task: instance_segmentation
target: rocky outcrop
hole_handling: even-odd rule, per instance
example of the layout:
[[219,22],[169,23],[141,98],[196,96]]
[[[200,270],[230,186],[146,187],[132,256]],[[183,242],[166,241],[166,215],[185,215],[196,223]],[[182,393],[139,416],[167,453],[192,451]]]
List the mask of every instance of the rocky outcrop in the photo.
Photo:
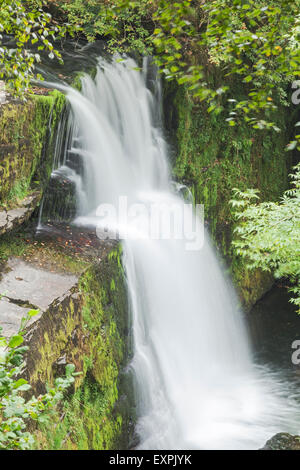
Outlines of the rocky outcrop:
[[300,436],[297,436],[291,435],[287,433],[278,433],[269,440],[267,442],[263,448],[260,450],[300,450]]
[[35,192],[25,197],[23,200],[22,200],[13,208],[0,210],[0,235],[2,235],[13,230],[17,229],[21,225],[26,222],[27,222],[38,205],[40,201],[41,197],[41,192]]
[[[36,395],[44,393],[47,384],[52,385],[55,379],[64,375],[66,364],[73,363],[80,374],[76,378],[73,390],[60,406],[59,413],[51,415],[46,427],[39,426],[35,431],[39,449],[100,449],[127,448],[129,444],[131,411],[127,396],[127,384],[129,379],[125,371],[129,353],[129,336],[127,292],[120,260],[120,249],[118,245],[85,240],[85,252],[67,251],[64,240],[53,238],[44,249],[44,241],[31,240],[24,234],[23,255],[9,258],[2,266],[0,285],[0,323],[6,336],[17,333],[22,319],[31,308],[38,309],[40,313],[32,319],[25,336],[26,343],[29,347],[24,374]],[[17,243],[13,235],[8,243]]]

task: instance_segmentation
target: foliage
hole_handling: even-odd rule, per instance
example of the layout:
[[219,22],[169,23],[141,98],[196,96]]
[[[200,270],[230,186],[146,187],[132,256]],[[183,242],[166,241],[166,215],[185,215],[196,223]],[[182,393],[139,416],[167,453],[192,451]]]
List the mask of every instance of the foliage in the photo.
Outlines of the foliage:
[[0,449],[13,450],[13,449],[24,450],[31,449],[34,443],[34,438],[32,433],[27,430],[28,423],[32,420],[42,422],[45,418],[45,411],[53,408],[63,397],[63,391],[67,389],[74,380],[74,371],[75,367],[71,364],[66,367],[66,377],[56,379],[55,388],[50,388],[46,394],[26,400],[24,397],[24,392],[28,392],[31,387],[27,381],[22,376],[22,372],[24,368],[23,354],[28,350],[28,346],[22,346],[23,341],[24,329],[31,318],[39,312],[36,310],[30,310],[27,316],[22,320],[20,331],[15,335],[7,339],[1,336],[0,341]]
[[56,412],[45,425],[40,425],[40,433],[38,437],[38,449],[53,450],[111,450],[119,447],[119,440],[122,433],[123,420],[121,415],[116,409],[112,409],[110,401],[109,391],[104,391],[99,383],[95,383],[91,377],[86,378],[83,383],[70,398],[63,403],[62,412],[60,417]]
[[231,201],[233,212],[238,223],[235,229],[236,239],[234,243],[236,253],[247,260],[249,268],[261,268],[266,271],[272,271],[277,278],[289,278],[292,284],[291,291],[294,295],[291,301],[298,306],[300,313],[300,163],[295,168],[295,174],[291,175],[293,188],[285,192],[280,202],[276,203],[272,202],[259,203],[258,191],[252,189],[244,192],[234,189],[235,199]]
[[68,14],[68,21],[74,25],[79,25],[89,41],[93,41],[97,35],[103,37],[107,37],[107,46],[109,50],[114,52],[119,51],[126,52],[130,50],[146,55],[152,52],[150,37],[151,28],[153,31],[153,21],[151,14],[153,8],[152,1],[146,0],[141,0],[138,2],[128,2],[109,0],[89,0],[88,2],[81,0],[76,0],[71,2],[63,2],[62,9]]
[[[26,88],[33,73],[34,63],[40,60],[39,54],[30,53],[26,48],[27,44],[38,42],[40,48],[46,48],[51,56],[59,56],[52,43],[57,34],[64,35],[68,29],[80,28],[89,41],[93,41],[97,36],[105,37],[110,51],[132,51],[144,54],[153,54],[158,65],[168,79],[175,79],[180,83],[185,83],[197,98],[208,102],[210,112],[221,113],[225,107],[230,110],[226,121],[233,127],[241,117],[256,128],[272,128],[279,131],[272,117],[279,101],[287,103],[286,86],[300,77],[300,50],[299,46],[300,26],[300,1],[280,0],[186,0],[175,2],[167,0],[75,0],[71,2],[64,0],[44,1],[46,6],[55,5],[59,8],[59,16],[67,17],[69,23],[59,27],[52,22],[51,16],[42,9],[42,0],[4,0],[0,15],[0,29],[15,36],[17,47],[14,51],[1,48],[3,63],[2,72],[19,91]],[[231,87],[230,76],[238,76],[245,86],[247,93],[246,99],[237,100]],[[223,84],[212,83],[209,70],[216,65],[226,77]],[[298,140],[297,136],[293,142],[296,147]]]
[[[68,24],[59,27],[51,22],[51,15],[43,10],[43,0],[2,0],[0,12],[0,79],[4,78],[10,92],[17,95],[22,96],[27,89],[30,88],[30,81],[34,74],[35,65],[41,61],[40,51],[46,51],[51,59],[55,57],[61,61],[61,54],[54,48],[54,42],[57,38],[65,35],[67,31],[71,31]],[[11,47],[5,46],[5,33],[14,37],[14,45]],[[37,48],[36,53],[32,48],[36,44]]]
[[[179,3],[162,0],[156,14],[156,20],[161,26],[154,31],[154,42],[160,55],[159,63],[165,67],[164,72],[171,78],[175,75],[180,83],[187,83],[191,91],[202,100],[207,100],[209,104],[209,111],[222,112],[222,95],[228,93],[229,85],[223,85],[215,89],[208,84],[205,68],[214,65],[221,67],[227,77],[238,75],[243,82],[248,93],[247,99],[239,101],[232,95],[228,98],[231,108],[230,115],[226,120],[234,127],[238,118],[242,117],[256,128],[266,128],[271,127],[279,131],[276,125],[269,119],[271,111],[276,109],[276,99],[286,97],[284,86],[299,75],[300,64],[299,39],[300,28],[299,1],[279,0],[268,1],[264,0],[216,0],[208,2],[195,2],[188,0]],[[206,64],[193,63],[187,58],[201,52],[207,56]],[[265,111],[265,119],[261,117],[261,111]]]
[[[223,112],[225,99],[230,113],[226,121],[234,127],[239,119],[244,119],[256,129],[273,128],[276,132],[281,131],[272,120],[272,114],[277,108],[278,101],[287,103],[287,85],[300,76],[300,51],[299,47],[300,25],[300,0],[293,2],[289,0],[213,0],[208,2],[201,0],[186,0],[179,2],[164,0],[145,0],[141,1],[121,0],[91,1],[78,0],[64,5],[70,22],[81,24],[88,37],[93,39],[97,33],[111,38],[110,49],[116,50],[154,51],[155,60],[167,79],[175,79],[180,83],[185,83],[198,99],[208,101],[208,111],[218,113]],[[237,100],[230,86],[230,76],[238,76],[245,86],[247,93],[246,99]],[[211,83],[209,71],[215,66],[219,66],[226,78],[222,85]]]

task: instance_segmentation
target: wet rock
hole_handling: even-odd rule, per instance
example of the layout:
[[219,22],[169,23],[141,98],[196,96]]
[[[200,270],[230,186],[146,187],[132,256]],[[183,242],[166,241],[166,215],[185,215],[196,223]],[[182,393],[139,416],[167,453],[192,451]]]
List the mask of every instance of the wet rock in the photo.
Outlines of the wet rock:
[[24,220],[24,217],[28,209],[21,207],[20,208],[14,209],[7,212],[7,215],[8,221],[12,222],[15,220],[20,219]]
[[58,359],[56,362],[56,363],[58,366],[65,365],[63,366],[67,365],[67,358],[65,353],[64,355],[59,358]]
[[22,224],[28,220],[39,203],[41,196],[40,192],[36,192],[24,198],[18,206],[10,210],[4,210],[0,211],[0,235],[1,235],[15,229]]
[[291,435],[287,433],[278,433],[269,440],[267,441],[265,445],[261,450],[300,450],[300,436],[297,436]]
[[53,367],[53,372],[55,376],[63,376],[65,372],[66,365],[68,364],[67,356],[68,355],[64,354],[58,358],[53,364],[52,369]]
[[28,207],[29,206],[31,207],[36,205],[36,201],[37,203],[39,200],[39,193],[34,193],[24,198],[23,202],[22,202],[24,207]]

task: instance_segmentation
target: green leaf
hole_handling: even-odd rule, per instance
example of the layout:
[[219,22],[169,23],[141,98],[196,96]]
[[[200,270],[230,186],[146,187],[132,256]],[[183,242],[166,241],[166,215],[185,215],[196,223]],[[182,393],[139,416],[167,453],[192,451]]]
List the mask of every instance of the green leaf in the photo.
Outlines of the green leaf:
[[297,147],[298,143],[297,141],[293,141],[289,143],[286,148],[286,151],[290,151],[295,149]]
[[22,344],[24,340],[22,336],[20,335],[15,335],[10,338],[8,346],[11,348],[15,348]]
[[24,379],[20,378],[22,379],[20,379],[16,382],[15,383],[13,388],[16,389],[22,386],[23,385],[28,384],[28,382]]
[[73,364],[68,364],[66,367],[66,376],[68,377],[72,376],[72,375],[75,370],[75,365]]
[[39,314],[40,310],[36,309],[32,309],[28,311],[27,316],[30,318],[35,316]]

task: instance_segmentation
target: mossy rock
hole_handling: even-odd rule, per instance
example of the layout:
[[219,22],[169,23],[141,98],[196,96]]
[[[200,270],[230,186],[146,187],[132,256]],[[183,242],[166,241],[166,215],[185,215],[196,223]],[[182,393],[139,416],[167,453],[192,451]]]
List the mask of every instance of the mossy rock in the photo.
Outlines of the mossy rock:
[[267,442],[263,448],[260,450],[300,450],[300,436],[297,436],[291,435],[287,433],[278,433],[269,440]]
[[0,190],[0,205],[7,205],[11,201],[22,199],[33,189],[38,189],[44,186],[50,175],[52,167],[52,158],[55,134],[62,110],[65,105],[65,98],[63,94],[55,90],[46,95],[33,95],[25,102],[14,100],[0,106],[0,176],[1,183]]
[[[172,163],[174,179],[188,185],[194,195],[196,203],[204,204],[205,216],[209,226],[210,232],[218,250],[229,266],[245,308],[249,309],[272,284],[272,277],[260,271],[252,272],[247,271],[244,262],[234,256],[232,245],[234,223],[229,202],[233,194],[232,189],[258,188],[263,201],[277,201],[288,187],[288,176],[292,163],[292,155],[284,150],[289,139],[288,126],[293,119],[288,108],[282,106],[274,119],[283,132],[267,131],[256,131],[245,123],[230,128],[223,115],[218,116],[208,113],[206,105],[195,101],[184,87],[166,82],[164,89],[164,102],[166,126],[172,145]],[[243,90],[237,88],[236,92],[242,94]]]

